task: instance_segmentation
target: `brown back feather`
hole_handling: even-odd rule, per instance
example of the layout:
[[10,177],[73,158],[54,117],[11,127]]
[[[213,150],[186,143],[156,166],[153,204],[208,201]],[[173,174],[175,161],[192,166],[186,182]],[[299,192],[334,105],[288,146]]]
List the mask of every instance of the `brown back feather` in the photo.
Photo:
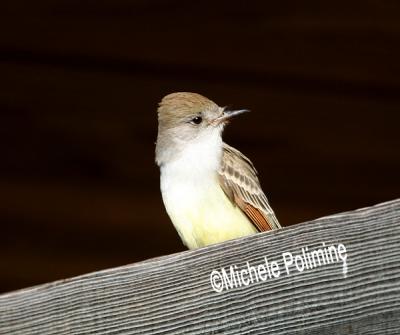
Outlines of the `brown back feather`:
[[249,218],[259,231],[265,231],[274,229],[278,229],[281,227],[265,195],[262,190],[257,176],[257,172],[250,160],[239,151],[225,143],[223,145],[223,154],[221,167],[219,173],[220,184],[225,193],[231,201],[241,209]]

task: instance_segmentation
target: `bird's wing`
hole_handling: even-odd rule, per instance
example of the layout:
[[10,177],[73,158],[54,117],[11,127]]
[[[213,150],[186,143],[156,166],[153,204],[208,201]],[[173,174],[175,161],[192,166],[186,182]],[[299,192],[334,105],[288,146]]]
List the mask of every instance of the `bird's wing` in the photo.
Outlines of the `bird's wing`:
[[220,184],[225,193],[231,201],[241,209],[249,218],[259,231],[264,231],[282,228],[281,227],[261,188],[257,175],[257,171],[249,159],[236,149],[223,142],[223,151],[222,162],[219,172],[219,176]]

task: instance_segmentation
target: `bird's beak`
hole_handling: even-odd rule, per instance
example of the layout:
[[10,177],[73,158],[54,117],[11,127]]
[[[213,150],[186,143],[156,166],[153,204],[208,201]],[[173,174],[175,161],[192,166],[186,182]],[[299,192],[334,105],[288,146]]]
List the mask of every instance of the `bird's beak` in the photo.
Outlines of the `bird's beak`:
[[242,109],[240,110],[236,110],[232,111],[224,110],[221,116],[220,116],[212,121],[212,124],[216,126],[217,125],[223,124],[226,123],[233,117],[246,112],[250,112],[250,110],[246,109]]

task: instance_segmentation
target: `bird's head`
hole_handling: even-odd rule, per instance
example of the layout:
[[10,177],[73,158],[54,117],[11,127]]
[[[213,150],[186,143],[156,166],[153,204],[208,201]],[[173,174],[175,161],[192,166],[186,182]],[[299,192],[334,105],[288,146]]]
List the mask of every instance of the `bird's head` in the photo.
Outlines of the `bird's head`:
[[170,148],[182,147],[193,142],[205,141],[218,137],[220,140],[222,131],[227,122],[233,117],[247,111],[243,109],[234,111],[227,110],[225,107],[221,107],[209,99],[197,93],[181,92],[166,95],[159,104],[158,113],[158,133],[156,155],[159,156],[161,150],[174,150]]

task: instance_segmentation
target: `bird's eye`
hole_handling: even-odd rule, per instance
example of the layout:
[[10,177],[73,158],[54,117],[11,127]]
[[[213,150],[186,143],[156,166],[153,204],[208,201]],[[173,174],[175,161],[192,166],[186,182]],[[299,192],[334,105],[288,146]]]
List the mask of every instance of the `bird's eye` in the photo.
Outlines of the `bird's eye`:
[[196,117],[194,117],[191,121],[192,124],[199,125],[202,121],[202,117],[198,116]]

